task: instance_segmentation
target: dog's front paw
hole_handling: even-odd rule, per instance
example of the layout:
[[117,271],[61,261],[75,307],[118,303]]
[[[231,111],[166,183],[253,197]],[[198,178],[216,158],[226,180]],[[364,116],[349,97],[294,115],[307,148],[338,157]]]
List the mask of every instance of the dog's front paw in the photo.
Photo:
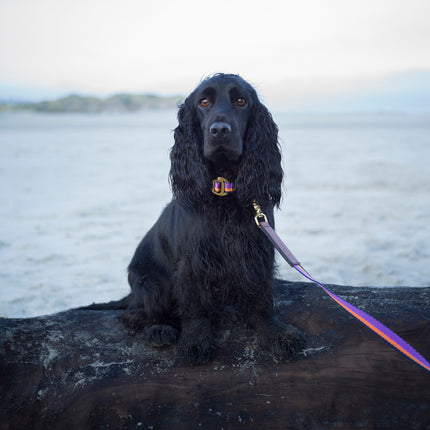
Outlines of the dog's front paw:
[[138,332],[144,329],[148,324],[146,316],[143,310],[139,309],[130,309],[126,310],[122,316],[123,323],[128,330],[130,334],[134,335]]
[[142,333],[143,339],[146,345],[153,347],[161,347],[168,346],[176,342],[178,337],[179,333],[177,329],[169,325],[163,324],[157,324],[145,327]]
[[183,324],[181,337],[178,346],[178,353],[185,363],[193,365],[207,363],[212,359],[215,351],[215,339],[209,322],[205,319],[196,319]]
[[270,320],[260,326],[257,331],[257,337],[259,348],[268,352],[278,359],[290,360],[296,358],[299,353],[305,348],[306,342],[304,334],[298,329],[292,325],[288,325],[276,320]]
[[182,359],[188,364],[194,365],[199,364],[203,364],[208,362],[212,359],[215,350],[215,346],[214,339],[210,337],[206,337],[202,339],[197,339],[190,341],[181,341],[178,346],[178,352]]

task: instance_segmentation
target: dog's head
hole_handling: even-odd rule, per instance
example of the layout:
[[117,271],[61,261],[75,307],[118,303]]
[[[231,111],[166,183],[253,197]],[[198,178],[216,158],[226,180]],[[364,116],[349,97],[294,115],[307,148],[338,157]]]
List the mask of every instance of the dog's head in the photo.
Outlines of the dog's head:
[[217,75],[202,82],[191,95],[191,103],[194,105],[199,122],[203,138],[203,154],[206,159],[217,164],[224,162],[228,163],[237,161],[242,156],[245,135],[255,96],[254,92],[244,80],[234,75]]
[[188,205],[192,205],[203,202],[215,176],[225,176],[235,182],[236,189],[235,194],[242,205],[250,205],[255,198],[263,205],[271,203],[278,206],[280,200],[282,173],[277,136],[277,127],[268,111],[260,101],[253,87],[239,76],[230,74],[217,74],[204,80],[186,99],[180,107],[178,115],[179,124],[175,131],[175,143],[171,153],[172,165],[170,175],[174,195]]

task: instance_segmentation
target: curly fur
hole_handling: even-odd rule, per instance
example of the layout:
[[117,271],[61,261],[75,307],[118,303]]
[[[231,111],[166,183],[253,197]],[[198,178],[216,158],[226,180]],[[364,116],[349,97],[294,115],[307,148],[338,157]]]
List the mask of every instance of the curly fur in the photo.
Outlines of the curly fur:
[[[201,363],[210,360],[215,351],[215,326],[225,309],[234,307],[249,326],[255,328],[260,346],[281,357],[291,358],[303,347],[303,339],[297,330],[277,321],[273,315],[274,249],[254,223],[252,201],[257,200],[273,225],[273,209],[280,204],[282,176],[281,159],[277,135],[278,129],[266,107],[260,102],[254,89],[238,75],[217,74],[203,81],[189,96],[179,108],[178,125],[174,133],[175,142],[171,152],[171,165],[170,176],[173,198],[156,223],[141,241],[128,268],[131,291],[130,304],[123,318],[132,331],[143,330],[144,341],[153,346],[163,346],[179,341],[178,352],[188,363]],[[235,183],[235,192],[223,197],[211,193],[212,180],[222,175]],[[212,130],[215,122],[226,124],[230,131],[221,136]]]

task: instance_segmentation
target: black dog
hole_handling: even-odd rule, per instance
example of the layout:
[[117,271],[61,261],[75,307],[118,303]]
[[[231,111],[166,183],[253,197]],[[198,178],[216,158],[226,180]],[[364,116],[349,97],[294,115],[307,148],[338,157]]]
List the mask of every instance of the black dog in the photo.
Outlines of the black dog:
[[238,75],[218,74],[203,81],[190,95],[180,107],[178,115],[179,124],[174,133],[175,143],[171,151],[171,166],[170,175],[173,198],[156,223],[141,241],[129,266],[128,278],[131,289],[129,306],[124,316],[125,323],[134,331],[142,329],[146,343],[153,346],[164,346],[178,341],[178,351],[188,363],[201,363],[210,360],[215,351],[214,324],[226,308],[235,308],[245,322],[256,330],[260,347],[279,357],[292,358],[304,347],[304,340],[297,330],[273,318],[274,249],[254,222],[253,200],[257,201],[273,226],[273,210],[280,202],[282,176],[281,159],[277,137],[277,127],[267,109],[260,102],[254,89]]

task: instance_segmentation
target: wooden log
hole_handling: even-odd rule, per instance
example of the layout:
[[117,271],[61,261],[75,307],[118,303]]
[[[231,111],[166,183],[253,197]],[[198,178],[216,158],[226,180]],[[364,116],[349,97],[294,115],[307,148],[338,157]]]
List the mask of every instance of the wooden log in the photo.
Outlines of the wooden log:
[[[208,364],[193,367],[185,366],[177,359],[175,347],[158,350],[145,347],[139,336],[131,337],[121,323],[121,311],[72,310],[53,315],[27,319],[0,319],[1,342],[0,349],[0,429],[82,429],[86,428],[189,429],[327,429],[335,428],[430,429],[430,374],[399,353],[342,309],[314,284],[280,281],[277,290],[277,302],[282,321],[293,323],[308,334],[308,346],[299,359],[292,362],[279,362],[255,349],[255,334],[241,326],[223,327],[217,335],[218,349],[214,360]],[[430,288],[360,288],[329,286],[333,291],[380,320],[396,332],[429,360],[430,354]]]

